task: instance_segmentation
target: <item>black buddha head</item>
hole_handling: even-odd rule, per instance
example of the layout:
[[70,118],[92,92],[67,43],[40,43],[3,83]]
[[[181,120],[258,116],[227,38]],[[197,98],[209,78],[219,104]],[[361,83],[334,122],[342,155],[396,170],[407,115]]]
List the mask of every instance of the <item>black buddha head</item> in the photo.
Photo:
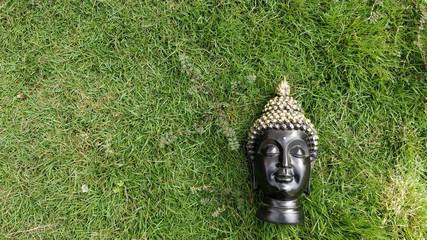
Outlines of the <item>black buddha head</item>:
[[248,163],[251,170],[253,186],[254,190],[261,189],[264,195],[264,199],[257,212],[257,216],[262,220],[278,224],[300,224],[303,220],[302,210],[298,198],[303,192],[309,193],[311,173],[317,156],[317,143],[318,138],[315,130],[309,119],[305,118],[300,106],[293,98],[289,96],[289,85],[284,79],[276,89],[276,97],[270,100],[265,107],[261,118],[255,121],[250,133],[247,147]]

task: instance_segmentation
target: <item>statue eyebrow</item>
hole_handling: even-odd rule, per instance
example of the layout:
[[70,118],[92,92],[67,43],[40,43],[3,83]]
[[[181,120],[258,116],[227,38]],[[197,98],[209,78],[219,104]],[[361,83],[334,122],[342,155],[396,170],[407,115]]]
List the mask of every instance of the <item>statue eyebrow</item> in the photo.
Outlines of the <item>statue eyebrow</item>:
[[[299,146],[303,148],[305,154],[306,154],[310,151],[309,150],[308,146],[306,142],[300,139],[296,139],[292,141],[287,144],[286,144],[285,148],[286,150],[284,151],[289,151],[291,149],[296,146]],[[301,144],[298,144],[299,143]]]
[[283,148],[280,143],[273,139],[264,139],[266,140],[262,141],[258,149],[258,151],[259,151],[269,144],[272,144],[278,147],[280,151],[281,150],[283,149]]

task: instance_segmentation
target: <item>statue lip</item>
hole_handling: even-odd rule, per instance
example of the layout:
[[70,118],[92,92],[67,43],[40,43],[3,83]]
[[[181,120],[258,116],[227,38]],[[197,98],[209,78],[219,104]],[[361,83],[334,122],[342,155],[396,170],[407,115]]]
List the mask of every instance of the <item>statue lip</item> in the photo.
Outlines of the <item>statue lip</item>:
[[293,181],[294,177],[294,175],[285,168],[279,168],[274,174],[275,180],[278,182],[283,182],[288,183]]
[[275,180],[279,182],[291,182],[294,178],[294,176],[292,175],[283,175],[275,174]]

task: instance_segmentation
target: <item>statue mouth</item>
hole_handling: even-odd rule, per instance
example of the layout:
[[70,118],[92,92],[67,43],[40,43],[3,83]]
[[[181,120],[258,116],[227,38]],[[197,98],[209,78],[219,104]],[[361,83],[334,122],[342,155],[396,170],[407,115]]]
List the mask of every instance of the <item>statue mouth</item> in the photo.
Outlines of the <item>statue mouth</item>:
[[293,181],[294,177],[293,175],[275,175],[275,180],[278,182],[283,182],[288,183]]

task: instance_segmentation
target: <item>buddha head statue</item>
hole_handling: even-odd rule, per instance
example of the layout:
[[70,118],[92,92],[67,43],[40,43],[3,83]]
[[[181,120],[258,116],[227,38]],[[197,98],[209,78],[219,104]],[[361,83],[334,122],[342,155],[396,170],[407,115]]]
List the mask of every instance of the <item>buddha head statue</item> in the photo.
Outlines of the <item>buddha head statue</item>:
[[252,181],[254,190],[262,189],[264,198],[257,211],[256,216],[265,221],[277,224],[295,225],[303,222],[303,217],[302,206],[297,198],[304,192],[309,194],[311,173],[317,156],[318,137],[314,128],[309,119],[306,119],[300,106],[290,95],[290,88],[285,78],[276,88],[276,96],[267,103],[261,117],[256,120],[250,131],[247,147],[248,164],[252,175]]

